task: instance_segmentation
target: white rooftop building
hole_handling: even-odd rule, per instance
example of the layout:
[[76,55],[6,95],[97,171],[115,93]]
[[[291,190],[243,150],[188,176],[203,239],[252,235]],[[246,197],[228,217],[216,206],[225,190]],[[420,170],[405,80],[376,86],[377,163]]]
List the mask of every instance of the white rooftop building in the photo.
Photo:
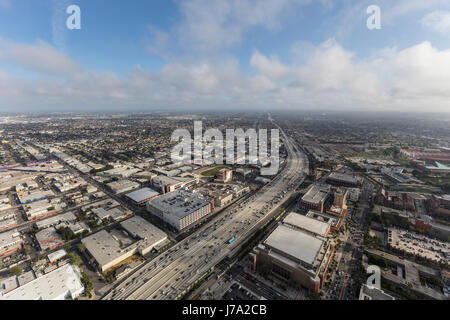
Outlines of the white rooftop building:
[[35,279],[5,294],[0,293],[0,300],[55,300],[76,299],[85,291],[80,278],[80,272],[78,268],[69,264],[68,264],[49,273]]

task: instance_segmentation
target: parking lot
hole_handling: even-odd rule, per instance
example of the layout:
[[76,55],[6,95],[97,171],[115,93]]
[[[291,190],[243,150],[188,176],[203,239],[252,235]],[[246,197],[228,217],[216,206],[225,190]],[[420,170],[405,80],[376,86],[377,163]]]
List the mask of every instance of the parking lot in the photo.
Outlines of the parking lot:
[[247,290],[246,288],[236,283],[234,283],[227,291],[223,296],[222,299],[225,300],[258,300],[258,298]]

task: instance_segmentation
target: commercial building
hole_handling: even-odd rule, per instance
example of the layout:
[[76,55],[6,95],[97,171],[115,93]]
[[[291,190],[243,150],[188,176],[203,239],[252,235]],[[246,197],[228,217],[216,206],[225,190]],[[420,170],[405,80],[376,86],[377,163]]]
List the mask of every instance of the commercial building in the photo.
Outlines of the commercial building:
[[333,172],[328,176],[327,181],[327,183],[337,186],[353,187],[357,187],[359,182],[358,179],[351,175],[342,173],[334,172]]
[[300,208],[306,210],[316,210],[320,212],[324,212],[324,211],[328,205],[327,205],[330,200],[330,191],[331,187],[329,185],[313,184],[310,188],[303,196],[300,201]]
[[40,231],[35,234],[35,237],[39,244],[39,245],[43,251],[52,249],[64,243],[64,241],[61,237],[59,233],[57,232],[55,227],[50,227]]
[[55,198],[51,200],[42,200],[24,205],[23,208],[29,221],[32,221],[44,218],[61,212],[67,205],[58,198]]
[[229,193],[222,194],[217,192],[215,193],[213,193],[214,199],[214,206],[218,208],[225,206],[232,202],[233,198],[233,194]]
[[156,197],[159,196],[159,193],[149,188],[143,188],[127,194],[124,196],[129,199],[138,205],[143,204]]
[[21,204],[28,204],[34,202],[36,202],[42,200],[47,199],[52,196],[54,196],[54,194],[51,190],[43,191],[37,190],[33,192],[26,191],[24,192],[18,192],[17,195]]
[[117,202],[117,201],[110,198],[105,199],[82,207],[81,210],[81,211],[86,212],[93,209],[102,207],[103,208],[107,211],[108,211],[114,208],[120,207],[120,203]]
[[19,287],[18,283],[17,278],[16,276],[12,276],[5,279],[1,282],[0,283],[0,300],[2,299],[3,295],[4,295],[13,290]]
[[68,212],[50,217],[36,222],[35,225],[37,229],[42,229],[47,228],[53,226],[57,226],[63,224],[68,224],[73,222],[76,221],[77,217],[75,215],[72,211]]
[[97,174],[100,175],[104,176],[117,177],[126,178],[138,172],[143,171],[140,169],[123,166],[115,168],[106,171],[100,172]]
[[5,196],[0,199],[0,211],[2,211],[7,210],[12,208],[11,203],[11,202],[7,196]]
[[220,170],[219,171],[217,175],[216,181],[218,182],[225,183],[230,182],[232,179],[232,175],[233,171],[229,169],[224,168]]
[[10,254],[22,248],[23,239],[19,232],[16,231],[18,230],[12,230],[0,233],[0,256],[2,256]]
[[306,215],[306,217],[307,217],[330,224],[330,229],[331,231],[335,230],[339,230],[343,222],[343,217],[340,217],[326,213],[322,213],[318,211],[313,210],[309,210]]
[[283,224],[287,224],[293,227],[318,236],[327,237],[330,231],[331,227],[331,221],[323,221],[306,216],[300,214],[295,212],[292,212],[287,215],[283,221]]
[[381,289],[380,289],[373,287],[369,287],[365,284],[362,284],[360,291],[359,300],[395,300],[395,298],[390,295],[386,293]]
[[255,273],[258,270],[266,270],[273,276],[288,283],[293,281],[299,284],[313,292],[318,292],[323,284],[330,263],[335,249],[327,239],[319,236],[315,236],[308,232],[292,227],[288,224],[281,224],[260,244],[250,253],[250,266]]
[[147,203],[147,210],[149,213],[158,217],[178,230],[182,230],[214,211],[214,204],[212,200],[207,200],[198,194],[185,190],[178,190],[164,195],[162,195],[152,200]]
[[14,227],[17,225],[17,222],[15,218],[13,216],[12,218],[6,219],[4,219],[0,220],[0,231],[2,231],[13,228]]
[[433,195],[431,201],[431,203],[432,213],[437,214],[450,215],[450,195]]
[[61,249],[49,254],[48,253],[47,259],[48,257],[49,262],[53,264],[59,261],[64,258],[67,254],[67,252],[63,249]]
[[164,242],[167,238],[167,234],[158,228],[153,225],[143,218],[138,216],[135,216],[122,222],[121,225],[130,236],[139,243],[137,248],[140,254],[144,255],[151,251],[155,247],[159,245]]
[[123,237],[123,233],[112,233],[103,230],[85,238],[82,241],[90,255],[97,261],[100,270],[103,272],[119,264],[136,253],[145,254],[162,243],[167,239],[167,234],[162,231],[141,217],[135,216],[121,223],[121,225],[127,233],[127,237],[122,239],[119,236]]
[[85,291],[81,281],[80,272],[78,268],[69,264],[68,264],[53,271],[35,279],[23,285],[19,286],[7,292],[0,293],[0,300],[55,300],[76,299]]
[[132,211],[122,207],[117,207],[107,210],[105,208],[101,207],[100,208],[96,208],[92,209],[92,213],[96,216],[101,220],[108,220],[115,221],[123,219],[129,216],[133,213]]
[[174,177],[170,177],[162,175],[157,176],[151,179],[151,185],[155,190],[159,190],[163,194],[177,190],[187,185],[194,184],[199,182],[199,178],[195,176],[189,176],[185,178]]
[[447,174],[450,173],[450,167],[441,163],[436,161],[435,164],[436,165],[425,166],[425,171],[433,173],[443,174]]
[[140,187],[140,184],[136,182],[123,179],[125,180],[114,181],[107,184],[108,187],[116,194],[118,194],[131,191]]
[[445,149],[433,150],[426,150],[422,151],[411,149],[401,149],[400,152],[402,155],[410,158],[417,159],[431,160],[438,161],[450,161],[450,154],[449,150]]

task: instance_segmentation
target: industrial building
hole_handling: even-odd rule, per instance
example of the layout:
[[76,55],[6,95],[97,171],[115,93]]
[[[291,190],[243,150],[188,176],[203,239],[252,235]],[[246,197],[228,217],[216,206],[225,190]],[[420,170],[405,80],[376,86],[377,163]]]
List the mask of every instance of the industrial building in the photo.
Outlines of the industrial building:
[[151,185],[154,189],[159,191],[164,194],[170,192],[172,192],[190,184],[194,184],[199,182],[199,178],[194,176],[189,176],[185,178],[172,177],[161,175],[151,179]]
[[313,184],[310,188],[303,196],[300,201],[300,208],[306,210],[316,210],[320,212],[324,212],[328,205],[327,205],[330,200],[330,195],[331,187],[328,185]]
[[359,182],[356,178],[351,175],[345,174],[343,173],[333,172],[328,176],[327,181],[327,183],[337,186],[353,187],[357,187]]
[[137,253],[144,255],[162,243],[167,239],[167,234],[162,231],[141,217],[135,216],[121,223],[121,225],[126,232],[128,236],[124,237],[124,234],[119,232],[109,232],[103,230],[85,238],[82,241],[90,255],[97,261],[100,270],[103,272],[119,264],[126,259]]
[[[325,238],[291,226],[287,222],[280,225],[260,244],[250,253],[250,267],[254,272],[264,269],[268,271],[270,275],[287,283],[293,281],[313,292],[318,292],[323,284],[325,279],[329,264],[331,263],[334,252],[334,248],[330,242]],[[314,229],[320,229],[315,226]]]
[[57,232],[55,227],[50,227],[40,231],[35,234],[35,237],[39,244],[39,245],[43,251],[52,249],[64,243],[64,241],[61,237],[59,233]]
[[149,188],[143,188],[127,194],[124,196],[136,204],[139,205],[143,204],[156,197],[159,196],[159,193]]
[[95,208],[91,211],[98,219],[102,220],[106,220],[115,221],[123,219],[129,216],[133,213],[131,210],[121,207],[115,207],[108,210],[107,210],[103,207],[99,207],[101,208]]
[[202,218],[214,211],[214,202],[211,200],[207,200],[198,194],[185,190],[178,190],[164,195],[162,195],[152,200],[147,203],[147,211],[151,214],[156,216],[172,226],[179,231],[191,225]]
[[43,191],[37,190],[33,192],[27,191],[22,191],[17,193],[17,197],[18,197],[21,204],[27,204],[35,202],[42,200],[47,199],[52,196],[54,196],[54,194],[51,190]]
[[36,278],[20,286],[17,285],[17,279],[15,285],[13,279],[10,280],[11,282],[8,287],[8,291],[0,292],[0,300],[58,300],[75,299],[81,295],[85,290],[80,278],[80,272],[78,268],[69,264],[67,264],[51,272]]
[[41,229],[46,228],[53,226],[57,226],[61,224],[68,224],[72,222],[76,221],[77,217],[75,215],[72,211],[68,212],[50,217],[49,218],[38,221],[34,224],[37,229]]
[[44,218],[61,212],[63,208],[67,205],[58,198],[55,198],[51,200],[42,200],[34,202],[28,204],[23,206],[23,208],[29,221],[32,221]]
[[108,187],[116,194],[118,194],[131,191],[140,187],[140,184],[136,182],[124,179],[125,180],[114,181],[107,184]]
[[22,248],[23,239],[19,232],[16,231],[18,230],[12,230],[0,233],[0,256],[2,256],[10,254]]

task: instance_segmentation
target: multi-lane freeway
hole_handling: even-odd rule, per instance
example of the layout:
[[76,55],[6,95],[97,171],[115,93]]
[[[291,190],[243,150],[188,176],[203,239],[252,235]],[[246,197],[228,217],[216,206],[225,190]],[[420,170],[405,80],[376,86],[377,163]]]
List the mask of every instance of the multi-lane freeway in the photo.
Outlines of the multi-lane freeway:
[[[308,169],[307,157],[300,152],[294,142],[278,126],[288,154],[284,168],[274,179],[237,207],[231,208],[209,222],[196,233],[188,237],[154,259],[147,262],[129,275],[126,279],[119,283],[105,295],[102,299],[121,299],[138,300],[175,299],[179,298],[185,293],[210,270],[225,257],[232,255],[249,238],[275,215],[282,204],[294,194],[296,189],[303,181]],[[235,236],[238,238],[230,244],[227,242]]]

